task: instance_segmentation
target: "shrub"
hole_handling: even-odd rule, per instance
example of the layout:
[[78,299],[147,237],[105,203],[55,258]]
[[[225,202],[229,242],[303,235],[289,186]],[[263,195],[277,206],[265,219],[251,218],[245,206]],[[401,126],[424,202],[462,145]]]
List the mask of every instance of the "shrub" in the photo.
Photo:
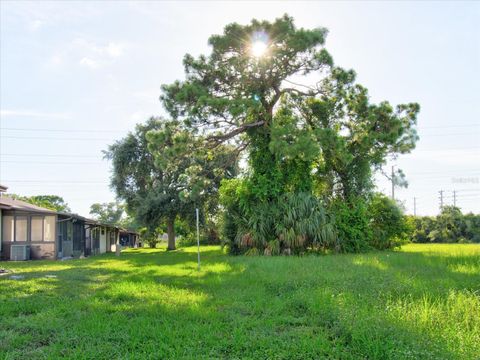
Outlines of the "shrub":
[[156,246],[158,243],[159,242],[158,237],[154,236],[149,236],[145,238],[145,242],[147,243],[150,248],[156,248]]
[[370,227],[372,231],[372,236],[370,244],[373,248],[382,250],[385,249],[391,249],[406,241],[408,230],[407,222],[402,211],[395,201],[382,194],[376,193],[370,200],[368,206],[368,214],[370,218]]
[[335,228],[338,238],[337,244],[335,248],[336,252],[361,252],[369,249],[373,234],[369,224],[369,218],[367,210],[367,204],[365,200],[361,198],[357,198],[346,203],[343,199],[338,198],[331,202],[329,209],[334,219]]
[[255,248],[261,253],[268,255],[277,255],[283,253],[299,253],[308,248],[326,248],[334,246],[336,236],[333,227],[321,201],[309,193],[290,193],[284,194],[271,201],[256,202],[252,200],[247,190],[249,182],[237,180],[223,182],[220,191],[220,199],[224,208],[223,235],[225,243],[229,245],[230,253],[235,254],[244,253],[250,249]]

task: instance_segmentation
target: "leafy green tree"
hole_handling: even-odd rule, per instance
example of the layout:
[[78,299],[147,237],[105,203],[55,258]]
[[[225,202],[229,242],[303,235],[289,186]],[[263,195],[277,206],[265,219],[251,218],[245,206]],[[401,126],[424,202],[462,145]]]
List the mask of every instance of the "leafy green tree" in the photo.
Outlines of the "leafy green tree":
[[466,226],[465,233],[465,238],[470,241],[476,243],[480,243],[480,215],[478,214],[469,213],[465,215],[464,214],[465,226]]
[[167,223],[168,249],[175,250],[175,222],[177,218],[191,219],[196,205],[208,212],[218,206],[215,197],[222,177],[236,176],[237,160],[237,153],[224,145],[211,149],[200,146],[203,140],[194,136],[178,122],[152,118],[145,124],[137,125],[135,132],[112,145],[106,153],[107,158],[112,160],[114,169],[111,183],[120,198],[126,201],[128,212],[134,214],[137,221],[148,228],[148,233],[153,235],[161,223]]
[[463,215],[461,211],[458,207],[452,206],[444,206],[441,210],[440,214],[436,218],[435,229],[428,235],[432,242],[445,242],[449,243],[458,242],[459,239],[464,237],[466,229],[465,221]]
[[440,214],[435,217],[420,216],[414,217],[409,217],[409,221],[413,223],[413,230],[411,231],[410,238],[412,242],[424,243],[427,242],[448,243],[462,242],[472,242],[476,243],[480,242],[480,215],[471,213],[463,214],[459,208],[452,206],[444,206]]
[[95,203],[91,205],[90,210],[90,214],[97,220],[103,223],[110,224],[119,224],[124,216],[125,210],[123,205],[117,202],[110,202],[108,203]]
[[[224,204],[227,210],[239,214],[234,217],[226,215],[224,222],[231,236],[240,232],[257,239],[250,244],[265,250],[271,240],[288,247],[287,242],[270,238],[281,234],[273,230],[266,220],[284,209],[281,202],[285,194],[289,194],[298,208],[288,210],[302,214],[302,204],[310,204],[310,196],[316,196],[318,203],[323,198],[328,202],[339,198],[348,204],[345,210],[356,212],[365,218],[358,223],[360,231],[367,231],[368,216],[365,210],[373,189],[373,173],[384,165],[387,158],[410,152],[418,138],[414,129],[419,108],[415,103],[392,106],[386,101],[376,105],[370,102],[367,89],[356,83],[354,71],[334,67],[332,58],[324,47],[327,29],[319,28],[310,30],[296,27],[292,18],[286,15],[272,22],[253,20],[248,25],[230,24],[225,27],[223,34],[211,36],[209,40],[212,50],[208,56],[202,55],[197,58],[187,54],[184,59],[185,79],[163,87],[162,101],[169,114],[205,139],[205,143],[212,147],[228,143],[248,152],[249,169],[234,194],[237,198]],[[275,227],[282,228],[290,227],[288,218],[279,213]],[[319,211],[308,215],[318,224],[326,224]],[[356,211],[354,202],[359,199],[364,203]],[[260,227],[270,227],[269,231],[257,231]],[[262,47],[266,50],[262,53],[255,50]],[[227,194],[232,189],[225,183]],[[343,211],[332,205],[331,209]],[[292,228],[299,229],[295,223]]]
[[[181,119],[188,125],[206,134],[207,140],[212,146],[234,140],[239,150],[248,147],[252,174],[250,188],[253,193],[262,200],[273,199],[282,193],[281,182],[282,176],[277,157],[269,150],[276,106],[285,94],[302,94],[310,97],[320,93],[321,89],[302,90],[292,85],[290,78],[294,76],[306,75],[328,68],[333,61],[323,46],[327,30],[323,28],[309,30],[296,28],[292,19],[286,15],[272,22],[252,20],[251,24],[244,26],[235,23],[226,26],[224,34],[211,36],[209,40],[212,50],[209,56],[201,56],[196,59],[190,55],[185,55],[184,62],[186,77],[185,81],[163,86],[163,94],[161,98],[167,110],[173,118]],[[252,49],[257,41],[263,41],[267,47],[263,56],[256,56]]]
[[[296,28],[292,18],[285,15],[272,23],[254,20],[249,25],[229,24],[222,35],[214,35],[208,40],[213,49],[210,55],[196,58],[186,54],[184,61],[186,77],[185,81],[163,86],[164,93],[161,98],[166,108],[174,118],[183,119],[187,125],[208,133],[208,139],[213,145],[237,138],[243,148],[247,143],[251,168],[250,190],[263,200],[273,199],[284,191],[304,191],[312,168],[312,162],[321,149],[317,173],[320,181],[332,191],[339,190],[345,197],[363,195],[372,189],[372,170],[384,164],[387,156],[412,151],[417,137],[414,127],[419,109],[418,104],[399,105],[395,108],[385,101],[375,106],[369,102],[367,89],[355,83],[355,73],[333,66],[332,58],[323,47],[327,32],[324,28],[309,30]],[[266,52],[257,57],[251,50],[257,40],[265,42]],[[309,76],[320,76],[321,80],[313,86],[308,83]]]
[[[235,176],[237,171],[237,154],[231,147],[220,145],[212,149],[204,147],[202,138],[193,136],[191,132],[176,121],[164,121],[160,129],[148,133],[149,149],[154,157],[155,164],[162,174],[162,180],[156,184],[160,188],[161,196],[148,197],[146,202],[140,208],[144,217],[149,218],[155,217],[166,220],[169,248],[174,248],[175,234],[175,221],[176,217],[192,219],[195,207],[206,207],[206,211],[214,211],[217,206],[217,194],[221,179]],[[155,213],[150,213],[153,208]]]
[[[376,170],[380,170],[388,158],[413,151],[418,138],[415,128],[419,105],[415,103],[403,104],[394,107],[385,101],[378,104],[370,104],[368,90],[355,82],[355,72],[335,67],[322,82],[323,93],[314,99],[302,100],[295,100],[300,112],[304,114],[306,123],[313,129],[322,151],[318,166],[317,179],[326,193],[341,196],[344,200],[369,195],[374,186],[372,173]],[[403,172],[398,170],[394,177],[398,185],[407,185]]]
[[22,196],[14,194],[9,194],[10,197],[24,201],[34,205],[42,207],[53,210],[59,212],[72,212],[68,205],[62,197],[55,195],[44,195],[26,196]]
[[[144,124],[137,124],[134,132],[130,133],[124,138],[111,145],[105,154],[108,159],[112,160],[113,168],[111,183],[118,197],[125,201],[128,212],[133,214],[139,223],[146,227],[145,239],[152,239],[161,220],[158,214],[164,215],[165,211],[162,207],[162,203],[167,203],[170,199],[163,186],[163,173],[155,164],[154,158],[148,147],[147,132],[162,129],[163,125],[161,119],[152,117]],[[169,248],[175,249],[174,242],[169,244]]]

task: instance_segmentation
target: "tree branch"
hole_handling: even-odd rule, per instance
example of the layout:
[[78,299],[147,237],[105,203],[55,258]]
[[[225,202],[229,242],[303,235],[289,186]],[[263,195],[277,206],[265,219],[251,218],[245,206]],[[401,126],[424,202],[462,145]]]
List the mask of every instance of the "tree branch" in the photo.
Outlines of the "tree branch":
[[264,124],[263,120],[257,122],[245,124],[225,134],[219,135],[214,135],[207,138],[207,141],[212,142],[213,142],[213,147],[215,147],[224,142],[228,140],[245,131],[249,128],[256,127],[258,127]]

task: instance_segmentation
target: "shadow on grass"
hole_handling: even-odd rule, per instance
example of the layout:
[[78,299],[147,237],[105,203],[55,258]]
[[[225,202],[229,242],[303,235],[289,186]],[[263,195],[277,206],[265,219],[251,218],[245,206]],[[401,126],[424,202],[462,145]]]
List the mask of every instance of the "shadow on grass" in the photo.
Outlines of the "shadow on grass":
[[[352,358],[390,359],[413,358],[462,358],[461,354],[454,351],[437,334],[426,332],[384,311],[388,299],[411,296],[420,298],[425,293],[438,296],[439,301],[444,300],[450,289],[479,289],[473,275],[451,271],[452,266],[476,266],[476,261],[461,256],[444,259],[439,256],[414,253],[382,253],[354,255],[266,258],[226,257],[218,250],[202,251],[202,271],[196,272],[196,253],[183,251],[167,252],[161,250],[145,252],[131,250],[117,258],[111,255],[70,262],[66,269],[29,271],[27,266],[21,268],[26,280],[0,282],[0,319],[0,335],[6,341],[0,342],[0,351],[16,357],[34,356],[73,357],[79,353],[88,358],[134,357],[139,358]],[[57,278],[38,277],[43,273],[54,274]]]

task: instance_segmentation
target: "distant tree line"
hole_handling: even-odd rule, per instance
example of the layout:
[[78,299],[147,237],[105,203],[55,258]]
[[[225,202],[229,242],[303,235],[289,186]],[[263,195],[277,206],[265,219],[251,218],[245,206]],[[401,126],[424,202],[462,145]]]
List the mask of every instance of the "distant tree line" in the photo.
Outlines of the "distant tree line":
[[471,213],[463,214],[458,207],[450,206],[444,206],[438,216],[407,216],[408,236],[409,240],[416,243],[480,243],[480,215]]

